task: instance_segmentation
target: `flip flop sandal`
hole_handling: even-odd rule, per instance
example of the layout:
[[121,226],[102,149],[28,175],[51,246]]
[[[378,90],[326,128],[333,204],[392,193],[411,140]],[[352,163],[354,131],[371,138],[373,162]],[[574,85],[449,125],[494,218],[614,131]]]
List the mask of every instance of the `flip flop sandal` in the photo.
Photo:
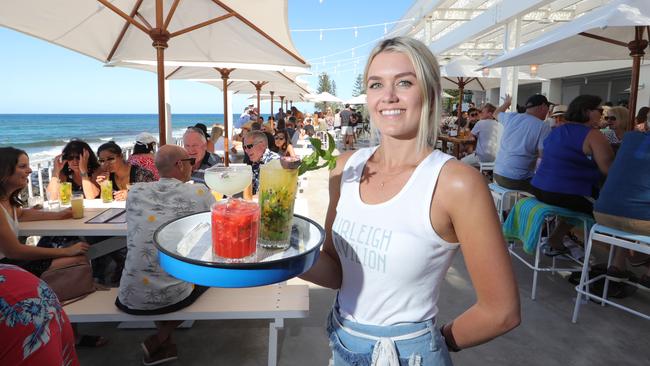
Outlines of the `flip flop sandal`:
[[107,344],[109,340],[105,338],[100,336],[84,335],[82,335],[76,343],[77,348],[78,347],[91,347],[89,348],[101,347]]

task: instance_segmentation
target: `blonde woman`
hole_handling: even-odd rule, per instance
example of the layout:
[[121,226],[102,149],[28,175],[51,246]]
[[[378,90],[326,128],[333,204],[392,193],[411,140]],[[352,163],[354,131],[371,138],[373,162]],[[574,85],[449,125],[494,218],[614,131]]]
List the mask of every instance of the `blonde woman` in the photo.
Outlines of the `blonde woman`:
[[601,130],[607,138],[610,144],[619,146],[623,139],[623,135],[630,129],[629,111],[627,108],[620,106],[615,107],[611,107],[604,109],[603,118],[606,123],[607,128]]
[[224,134],[224,130],[222,125],[214,125],[211,130],[210,138],[208,139],[207,146],[207,150],[214,154],[216,150],[217,151],[224,151],[224,140],[223,136]]
[[[323,250],[316,264],[301,277],[317,284],[338,290],[337,300],[332,310],[328,325],[334,365],[369,364],[373,358],[380,364],[396,365],[403,359],[422,365],[452,365],[448,350],[455,351],[486,342],[518,325],[520,321],[519,297],[509,257],[490,193],[480,173],[476,170],[435,149],[435,145],[441,110],[441,87],[438,63],[429,49],[421,42],[406,36],[383,40],[370,54],[364,73],[369,114],[373,128],[380,132],[380,146],[343,153],[330,175],[330,201],[326,218],[326,237]],[[438,318],[438,299],[441,295],[441,283],[459,248],[462,252],[476,295],[476,302],[451,321]]]

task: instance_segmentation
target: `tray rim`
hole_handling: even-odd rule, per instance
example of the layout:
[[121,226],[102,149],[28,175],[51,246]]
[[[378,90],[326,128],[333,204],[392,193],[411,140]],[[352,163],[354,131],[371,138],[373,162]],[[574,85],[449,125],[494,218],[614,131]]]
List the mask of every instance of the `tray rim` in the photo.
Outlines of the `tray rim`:
[[278,264],[286,263],[290,260],[303,257],[315,250],[319,250],[325,241],[325,231],[322,226],[313,220],[302,215],[294,214],[294,218],[298,218],[307,222],[317,228],[321,235],[318,244],[313,248],[293,257],[264,262],[246,263],[236,263],[210,262],[193,259],[173,253],[163,247],[159,244],[157,239],[159,232],[167,226],[174,222],[187,217],[208,213],[212,212],[207,210],[178,217],[161,225],[159,228],[154,231],[153,238],[153,242],[157,250],[161,253],[168,256],[183,262],[205,267],[228,269],[244,269],[259,270],[269,268],[277,268]]

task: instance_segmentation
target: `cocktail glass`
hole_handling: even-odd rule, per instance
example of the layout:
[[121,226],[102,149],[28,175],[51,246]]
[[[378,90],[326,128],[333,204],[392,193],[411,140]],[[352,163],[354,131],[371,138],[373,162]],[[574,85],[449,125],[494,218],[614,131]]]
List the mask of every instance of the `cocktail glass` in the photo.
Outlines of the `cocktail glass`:
[[241,199],[225,199],[217,202],[212,206],[211,213],[212,242],[213,254],[227,262],[244,262],[255,255],[259,226],[259,217],[260,213],[258,203],[246,201]]
[[100,185],[101,193],[100,191],[101,198],[103,203],[111,203],[113,200],[113,190],[112,181],[107,179],[103,181]]
[[258,192],[259,196],[260,214],[260,220],[259,243],[261,247],[276,249],[287,249],[290,245],[294,205],[297,188],[298,169],[287,165],[283,166],[280,160],[274,160],[265,164],[260,167],[260,183]]
[[206,169],[204,177],[206,184],[210,189],[223,195],[231,196],[243,191],[252,181],[252,170],[250,166],[246,165],[232,166],[216,166]]
[[72,186],[71,182],[60,182],[59,189],[59,195],[60,205],[63,206],[69,206],[71,203],[72,190]]

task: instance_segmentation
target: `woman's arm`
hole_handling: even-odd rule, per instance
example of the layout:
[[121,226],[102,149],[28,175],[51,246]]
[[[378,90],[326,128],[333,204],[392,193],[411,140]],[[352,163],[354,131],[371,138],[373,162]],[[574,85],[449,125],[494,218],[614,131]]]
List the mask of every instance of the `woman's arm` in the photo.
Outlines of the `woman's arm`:
[[39,209],[35,209],[31,208],[27,209],[17,208],[17,217],[19,222],[33,221],[52,220],[60,220],[72,218],[72,209],[68,208],[60,211],[46,211]]
[[459,242],[463,255],[477,298],[476,303],[455,319],[451,331],[457,344],[461,349],[486,342],[516,327],[520,322],[520,307],[518,291],[506,245],[491,195],[481,174],[473,168],[456,161],[450,161],[443,167],[436,190],[432,207],[432,221],[435,206],[438,211],[437,201],[448,214],[451,226]]
[[83,193],[85,198],[90,199],[95,199],[99,195],[100,191],[99,187],[92,178],[89,174],[88,169],[88,165],[90,156],[90,152],[84,149],[80,157],[79,168],[81,177]]
[[59,154],[54,158],[53,163],[54,161],[52,173],[50,180],[46,189],[47,193],[48,200],[57,200],[59,197],[60,182],[62,178],[66,182],[65,177],[61,177],[61,172],[64,164],[62,160],[62,154]]
[[0,217],[0,252],[9,259],[18,260],[32,260],[73,256],[87,252],[89,245],[86,243],[80,242],[65,248],[45,248],[23,244],[18,241],[16,236],[3,214]]
[[591,130],[588,134],[583,145],[583,152],[588,155],[592,155],[595,162],[601,172],[606,176],[610,167],[614,159],[614,153],[610,144],[605,135],[604,135],[598,130]]
[[318,285],[334,289],[340,288],[342,279],[342,271],[339,257],[336,252],[332,238],[332,227],[336,214],[336,210],[340,194],[340,188],[341,178],[344,166],[351,153],[346,153],[338,157],[336,168],[330,172],[329,183],[329,194],[330,198],[326,217],[325,226],[326,237],[323,246],[323,248],[317,261],[311,269],[299,277],[307,281],[313,282]]
[[289,156],[293,158],[296,157],[295,151],[292,145],[292,144],[289,143],[287,146],[287,147],[286,151]]

